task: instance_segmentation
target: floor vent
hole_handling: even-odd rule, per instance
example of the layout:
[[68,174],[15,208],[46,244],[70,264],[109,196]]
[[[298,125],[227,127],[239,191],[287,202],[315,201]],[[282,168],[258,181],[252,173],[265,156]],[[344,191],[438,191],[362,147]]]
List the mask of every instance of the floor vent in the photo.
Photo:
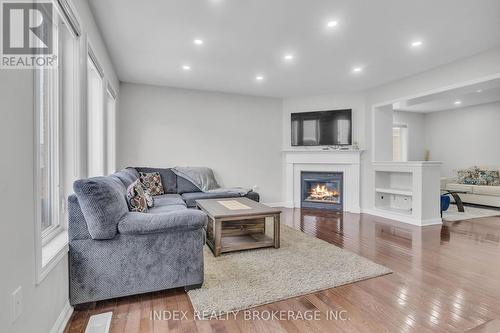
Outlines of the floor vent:
[[92,315],[89,319],[85,332],[86,333],[108,333],[110,329],[111,322],[112,316],[112,312],[108,312],[99,314],[95,315]]

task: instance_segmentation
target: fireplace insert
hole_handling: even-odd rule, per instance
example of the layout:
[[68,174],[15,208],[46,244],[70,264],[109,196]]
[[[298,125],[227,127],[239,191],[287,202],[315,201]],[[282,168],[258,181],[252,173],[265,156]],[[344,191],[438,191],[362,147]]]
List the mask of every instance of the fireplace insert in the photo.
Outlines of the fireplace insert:
[[301,174],[301,208],[312,208],[325,209],[339,211],[343,210],[343,172],[311,172],[303,171]]

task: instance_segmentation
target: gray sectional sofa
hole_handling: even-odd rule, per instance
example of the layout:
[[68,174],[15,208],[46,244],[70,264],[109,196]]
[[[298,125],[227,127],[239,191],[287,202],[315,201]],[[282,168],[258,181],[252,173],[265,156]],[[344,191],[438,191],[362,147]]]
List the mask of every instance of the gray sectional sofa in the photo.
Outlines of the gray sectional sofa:
[[[74,185],[75,194],[69,197],[69,255],[70,301],[72,305],[112,298],[178,287],[193,288],[199,287],[204,281],[203,250],[207,220],[206,214],[199,210],[193,209],[196,205],[195,200],[203,198],[237,197],[241,194],[233,192],[219,193],[204,193],[186,179],[177,176],[169,169],[147,168],[126,168],[110,176],[90,178],[76,181]],[[126,188],[139,178],[139,172],[160,172],[165,194],[154,197],[154,206],[145,213],[130,212],[126,200]],[[259,202],[259,194],[250,191],[246,196]]]

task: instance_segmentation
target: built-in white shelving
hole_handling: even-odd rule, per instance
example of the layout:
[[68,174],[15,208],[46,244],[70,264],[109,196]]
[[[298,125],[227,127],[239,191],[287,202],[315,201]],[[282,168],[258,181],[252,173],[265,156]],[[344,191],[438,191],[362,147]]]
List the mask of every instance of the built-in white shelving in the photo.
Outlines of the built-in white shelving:
[[405,196],[409,196],[411,197],[413,192],[409,189],[390,188],[377,188],[374,190],[378,193],[383,193],[399,195]]
[[440,202],[439,194],[440,162],[374,162],[374,180],[375,188],[374,209],[376,214],[385,217],[401,221],[418,225],[424,225],[441,223],[439,206]]

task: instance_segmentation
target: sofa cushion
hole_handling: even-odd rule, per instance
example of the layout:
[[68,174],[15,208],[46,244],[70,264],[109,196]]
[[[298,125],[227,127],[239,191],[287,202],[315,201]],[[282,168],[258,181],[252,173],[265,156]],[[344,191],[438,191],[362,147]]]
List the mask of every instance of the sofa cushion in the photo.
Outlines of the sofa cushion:
[[160,174],[157,172],[148,173],[140,172],[139,175],[139,179],[142,184],[147,191],[153,196],[160,195],[164,194],[164,190]]
[[148,210],[147,214],[159,214],[167,212],[183,210],[186,210],[187,208],[185,204],[184,203],[181,205],[170,205],[156,206]]
[[472,190],[474,186],[472,185],[461,184],[453,183],[449,183],[447,184],[446,185],[446,190],[453,191],[457,191],[471,193],[474,191]]
[[148,208],[153,206],[153,199],[151,195],[145,190],[142,184],[137,180],[129,186],[127,190],[127,201],[130,211],[135,212],[144,212],[148,211]]
[[123,234],[146,234],[177,231],[190,230],[204,228],[207,223],[207,215],[202,211],[191,209],[187,209],[158,214],[129,212],[122,218],[118,225],[119,232]]
[[191,182],[188,180],[180,176],[177,176],[177,193],[179,194],[195,192],[201,192],[200,189]]
[[177,193],[177,177],[170,168],[161,168],[141,167],[133,168],[139,172],[147,173],[158,172],[160,175],[164,191],[164,193]]
[[112,176],[118,178],[123,184],[125,188],[128,188],[133,182],[139,178],[139,174],[135,169],[131,168],[127,168],[113,174]]
[[500,186],[474,186],[473,189],[473,194],[481,195],[500,196]]
[[231,192],[227,191],[229,192],[208,193],[204,192],[199,192],[183,193],[181,197],[185,200],[188,207],[196,207],[196,200],[203,199],[227,198],[237,197],[241,197],[241,195],[237,192]]
[[95,177],[91,178],[74,181],[73,188],[88,226],[89,232],[93,239],[111,239],[117,234],[117,225],[121,218],[129,212],[126,200],[126,188],[117,177]]
[[154,197],[155,202],[155,206],[176,205],[181,205],[186,206],[186,204],[182,198],[181,195],[177,194],[162,194],[164,195],[159,195]]

